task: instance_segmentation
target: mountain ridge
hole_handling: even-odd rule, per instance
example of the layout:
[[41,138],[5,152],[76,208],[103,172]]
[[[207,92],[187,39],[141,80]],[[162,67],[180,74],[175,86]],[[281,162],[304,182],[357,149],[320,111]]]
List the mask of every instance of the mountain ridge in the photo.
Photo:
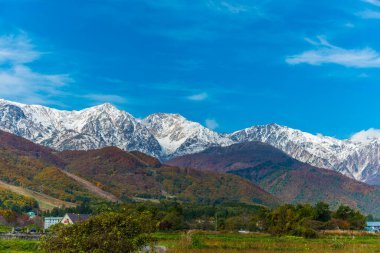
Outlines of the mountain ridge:
[[53,204],[70,202],[72,206],[87,201],[129,201],[137,198],[151,200],[157,200],[165,198],[204,203],[238,202],[271,206],[277,205],[280,201],[264,190],[239,176],[212,172],[204,172],[191,169],[183,169],[162,164],[158,159],[137,151],[128,152],[115,147],[106,147],[99,149],[83,151],[65,151],[59,152],[32,142],[23,138],[0,130],[0,182],[9,189],[19,194],[28,195],[34,194],[38,199],[48,201]]
[[292,158],[284,152],[268,144],[260,142],[247,142],[235,144],[227,147],[213,147],[199,153],[182,156],[166,162],[170,165],[184,168],[189,167],[201,170],[208,170],[228,173],[238,175],[258,185],[283,201],[287,203],[310,203],[315,204],[320,201],[328,202],[333,208],[337,208],[341,204],[349,205],[353,208],[362,210],[365,213],[380,213],[380,187],[376,186],[371,186],[343,175],[336,171],[318,168]]
[[331,137],[311,134],[276,124],[254,126],[227,134],[217,133],[198,123],[190,121],[178,114],[158,113],[150,115],[143,119],[138,119],[108,103],[88,108],[78,111],[63,111],[39,105],[28,105],[4,100],[0,100],[0,129],[28,139],[36,143],[59,150],[86,150],[102,148],[108,146],[115,146],[125,150],[136,150],[156,157],[164,161],[180,156],[200,152],[211,147],[222,147],[244,142],[257,141],[267,143],[281,150],[296,159],[314,166],[334,170],[357,180],[374,184],[380,184],[380,161],[378,140],[371,140],[363,143],[349,140],[341,140]]

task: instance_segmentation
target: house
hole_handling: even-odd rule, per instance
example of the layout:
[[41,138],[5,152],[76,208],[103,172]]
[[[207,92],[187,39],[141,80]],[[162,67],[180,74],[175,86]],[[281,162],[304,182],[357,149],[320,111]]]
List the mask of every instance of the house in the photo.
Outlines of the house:
[[31,211],[27,213],[28,217],[31,219],[35,218],[36,217],[36,213],[32,211]]
[[86,214],[81,214],[67,213],[63,218],[61,221],[61,223],[66,224],[76,224],[76,223],[88,220],[90,217],[90,215]]
[[44,229],[48,229],[50,226],[60,223],[62,221],[63,217],[45,217],[44,220]]
[[367,222],[366,225],[365,229],[366,231],[375,232],[380,232],[380,222]]

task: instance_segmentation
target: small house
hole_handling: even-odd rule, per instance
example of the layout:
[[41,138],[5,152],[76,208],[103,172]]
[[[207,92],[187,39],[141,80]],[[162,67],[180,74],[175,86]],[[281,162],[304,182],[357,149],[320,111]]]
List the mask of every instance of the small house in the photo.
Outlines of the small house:
[[90,215],[86,214],[81,214],[67,213],[63,218],[61,221],[61,223],[66,224],[76,224],[76,223],[88,220],[90,217]]
[[367,231],[376,232],[380,232],[380,222],[367,222],[366,225],[365,230]]
[[27,213],[27,214],[30,219],[34,219],[36,217],[36,213],[32,211],[28,212]]
[[50,226],[60,223],[62,221],[63,217],[45,217],[44,220],[44,229],[48,229]]

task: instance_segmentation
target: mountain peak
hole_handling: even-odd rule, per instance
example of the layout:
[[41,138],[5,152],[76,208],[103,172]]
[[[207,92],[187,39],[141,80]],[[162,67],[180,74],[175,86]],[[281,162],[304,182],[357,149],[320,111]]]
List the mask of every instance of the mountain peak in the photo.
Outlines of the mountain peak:
[[159,112],[161,113],[155,113],[147,116],[144,120],[144,121],[161,120],[186,120],[187,122],[187,119],[181,115],[176,113],[165,113]]
[[380,179],[380,160],[378,156],[380,149],[380,140],[372,137],[380,136],[377,130],[369,130],[356,136],[356,140],[364,140],[368,142],[354,142],[355,138],[348,140],[342,140],[320,135],[315,135],[274,123],[268,125],[254,126],[229,134],[221,134],[213,131],[196,122],[191,121],[179,114],[161,113],[152,114],[142,120],[138,120],[124,110],[120,110],[110,103],[103,104],[78,111],[65,111],[37,105],[26,105],[0,99],[0,129],[20,136],[39,144],[60,150],[83,150],[101,148],[107,146],[115,146],[125,150],[137,150],[164,160],[183,155],[197,153],[211,147],[221,147],[252,141],[259,141],[276,147],[297,160],[319,167],[332,169],[359,180],[366,181],[378,174]]
[[108,111],[119,111],[119,109],[117,107],[110,103],[104,103],[90,108],[89,109],[93,108],[96,109],[100,109]]

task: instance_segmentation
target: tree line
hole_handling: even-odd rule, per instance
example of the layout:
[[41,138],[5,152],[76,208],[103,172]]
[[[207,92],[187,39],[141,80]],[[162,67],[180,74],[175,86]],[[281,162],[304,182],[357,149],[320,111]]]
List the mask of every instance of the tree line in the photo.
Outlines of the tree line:
[[[54,227],[43,239],[42,246],[46,252],[92,252],[92,249],[99,249],[95,252],[134,252],[143,246],[148,245],[154,241],[152,233],[158,231],[164,232],[169,231],[183,231],[191,229],[197,229],[227,231],[245,230],[268,233],[276,236],[289,235],[302,236],[308,238],[316,238],[320,230],[343,229],[359,230],[365,227],[366,217],[358,211],[342,204],[336,211],[330,210],[329,205],[322,202],[315,205],[305,204],[292,205],[288,204],[271,209],[265,207],[233,203],[220,205],[201,205],[164,201],[159,204],[147,203],[139,203],[115,204],[105,203],[95,206],[84,204],[78,206],[76,210],[86,210],[93,215],[88,221],[69,226],[59,225]],[[67,210],[57,210],[45,214],[59,214]]]

